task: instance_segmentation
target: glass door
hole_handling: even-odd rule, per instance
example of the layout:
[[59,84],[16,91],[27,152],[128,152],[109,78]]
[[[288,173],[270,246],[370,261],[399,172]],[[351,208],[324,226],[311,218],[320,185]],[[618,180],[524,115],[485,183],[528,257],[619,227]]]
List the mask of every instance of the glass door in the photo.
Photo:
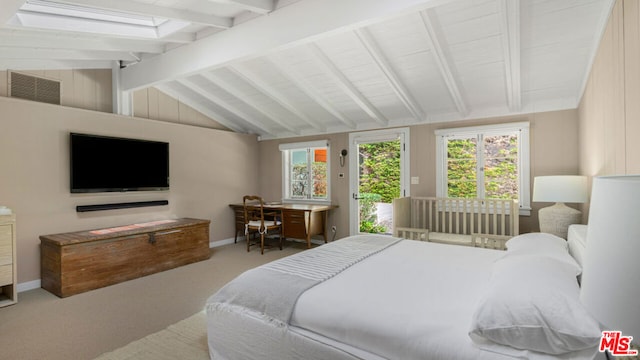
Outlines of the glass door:
[[358,176],[350,176],[351,209],[350,216],[350,234],[366,233],[391,234],[393,221],[392,200],[399,197],[408,196],[408,182],[409,177],[408,156],[408,140],[409,128],[350,133],[350,173]]

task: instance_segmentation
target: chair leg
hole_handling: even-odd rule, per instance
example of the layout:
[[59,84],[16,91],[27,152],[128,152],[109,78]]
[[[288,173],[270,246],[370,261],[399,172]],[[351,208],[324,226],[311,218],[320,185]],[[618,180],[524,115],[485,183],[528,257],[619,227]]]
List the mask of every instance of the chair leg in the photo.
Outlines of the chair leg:
[[281,229],[279,238],[280,244],[280,250],[284,249],[283,248],[283,234]]
[[250,250],[250,232],[247,231],[245,234],[245,236],[247,244],[247,252],[251,251]]
[[264,233],[261,233],[261,253],[263,256],[264,252]]

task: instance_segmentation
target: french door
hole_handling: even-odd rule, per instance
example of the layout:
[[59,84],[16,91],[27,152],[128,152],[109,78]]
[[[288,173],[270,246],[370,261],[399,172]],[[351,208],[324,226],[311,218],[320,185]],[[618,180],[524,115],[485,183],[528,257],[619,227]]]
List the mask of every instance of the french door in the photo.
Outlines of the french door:
[[372,233],[392,234],[392,199],[398,197],[409,196],[409,128],[390,129],[352,133],[349,134],[350,193],[350,234]]

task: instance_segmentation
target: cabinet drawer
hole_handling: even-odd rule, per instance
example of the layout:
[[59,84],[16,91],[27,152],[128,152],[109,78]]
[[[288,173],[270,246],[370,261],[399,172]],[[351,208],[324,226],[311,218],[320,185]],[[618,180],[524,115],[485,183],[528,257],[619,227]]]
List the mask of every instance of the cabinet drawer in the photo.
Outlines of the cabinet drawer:
[[0,265],[4,265],[12,263],[13,247],[12,249],[12,225],[0,225]]
[[11,264],[7,264],[9,265],[4,265],[0,266],[0,286],[4,286],[13,283],[13,265]]
[[288,211],[284,210],[283,213],[283,222],[284,236],[289,238],[307,239],[307,226],[308,225],[306,213],[302,212],[292,211]]

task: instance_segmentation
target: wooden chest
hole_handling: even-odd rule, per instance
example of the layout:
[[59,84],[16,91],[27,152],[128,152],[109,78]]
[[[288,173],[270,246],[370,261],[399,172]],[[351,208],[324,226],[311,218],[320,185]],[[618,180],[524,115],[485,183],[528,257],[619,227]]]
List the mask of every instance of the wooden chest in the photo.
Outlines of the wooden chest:
[[209,239],[209,220],[184,219],[164,220],[112,228],[41,236],[41,286],[61,298],[128,280],[210,258]]

